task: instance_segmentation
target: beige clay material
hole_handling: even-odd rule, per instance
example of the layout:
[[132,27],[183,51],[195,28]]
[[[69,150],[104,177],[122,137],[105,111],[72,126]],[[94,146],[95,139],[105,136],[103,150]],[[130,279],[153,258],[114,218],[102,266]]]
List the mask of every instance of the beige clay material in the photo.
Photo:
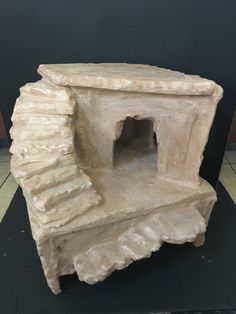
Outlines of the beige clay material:
[[122,64],[60,64],[58,65],[40,65],[38,72],[42,75],[42,79],[34,83],[28,83],[20,89],[20,96],[17,100],[12,117],[13,125],[10,132],[13,140],[11,148],[11,171],[22,188],[27,204],[32,231],[48,285],[55,294],[60,293],[59,276],[76,272],[80,280],[93,284],[104,279],[114,270],[126,267],[133,261],[150,256],[152,252],[158,250],[163,242],[178,243],[192,242],[197,246],[203,244],[207,225],[216,197],[215,191],[206,181],[199,177],[199,169],[218,102],[222,98],[223,89],[214,82],[200,77],[146,65]]

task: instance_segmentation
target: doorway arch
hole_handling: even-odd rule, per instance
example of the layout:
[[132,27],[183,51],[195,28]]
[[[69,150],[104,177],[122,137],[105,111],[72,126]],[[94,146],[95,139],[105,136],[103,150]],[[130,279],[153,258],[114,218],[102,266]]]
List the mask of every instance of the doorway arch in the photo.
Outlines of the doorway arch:
[[136,160],[147,164],[147,166],[153,166],[154,162],[157,170],[157,148],[158,148],[156,132],[154,125],[153,119],[149,118],[144,118],[142,119],[134,117],[128,117],[124,120],[117,123],[117,137],[114,143],[113,148],[113,168],[118,168],[126,163],[130,163]]

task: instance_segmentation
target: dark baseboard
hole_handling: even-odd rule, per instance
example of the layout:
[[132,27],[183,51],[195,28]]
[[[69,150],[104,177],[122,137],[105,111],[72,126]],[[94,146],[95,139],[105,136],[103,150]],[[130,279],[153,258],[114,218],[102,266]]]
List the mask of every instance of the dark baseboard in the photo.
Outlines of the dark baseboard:
[[0,139],[0,148],[10,147],[9,146],[9,144],[7,139]]

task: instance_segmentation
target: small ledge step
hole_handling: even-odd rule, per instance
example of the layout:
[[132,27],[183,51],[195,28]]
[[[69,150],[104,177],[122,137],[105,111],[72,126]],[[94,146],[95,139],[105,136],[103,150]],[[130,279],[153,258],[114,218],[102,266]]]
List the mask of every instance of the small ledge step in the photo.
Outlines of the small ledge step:
[[71,96],[71,94],[68,90],[67,88],[59,87],[55,85],[47,80],[43,79],[40,80],[36,82],[28,83],[22,87],[20,89],[20,93],[27,96],[30,95],[34,95],[38,97],[56,100],[66,101],[66,102],[70,100]]
[[19,179],[32,177],[32,176],[41,174],[44,172],[59,166],[60,165],[71,165],[75,164],[75,160],[76,158],[74,154],[68,154],[66,155],[62,155],[58,157],[52,156],[49,158],[41,160],[41,159],[38,155],[33,157],[31,156],[27,156],[27,158],[17,158],[16,156],[12,156],[11,161],[11,171],[14,175],[15,177]]
[[23,126],[28,127],[37,126],[39,127],[38,131],[40,132],[40,129],[53,125],[55,128],[59,128],[65,126],[70,126],[71,128],[72,122],[72,117],[68,115],[60,115],[30,114],[30,115],[26,113],[24,114],[13,113],[12,117],[11,119],[15,126]]
[[55,99],[56,100],[38,98],[37,96],[29,95],[28,97],[24,96],[20,96],[16,101],[15,107],[14,109],[14,113],[19,114],[30,113],[48,115],[56,115],[58,114],[73,115],[75,108],[76,101],[73,98],[67,101],[63,101]]
[[52,185],[55,186],[65,183],[77,177],[82,174],[82,171],[78,169],[77,165],[72,165],[68,166],[57,166],[53,169],[50,169],[38,175],[33,176],[29,178],[23,179],[21,182],[21,184],[29,196],[32,196],[45,190],[52,187]]
[[39,194],[33,196],[32,201],[32,202],[37,209],[44,212],[49,210],[58,203],[66,199],[70,199],[72,197],[76,194],[85,190],[91,187],[92,183],[90,179],[87,175],[83,173],[82,175],[60,185],[54,186]]
[[71,195],[71,197],[57,204],[48,211],[46,212],[40,212],[35,208],[31,208],[31,212],[37,221],[38,224],[40,224],[42,229],[54,229],[59,227],[65,225],[76,217],[77,217],[83,214],[87,211],[92,207],[99,204],[101,200],[100,196],[92,186],[84,191],[78,191],[75,195]]
[[69,138],[69,137],[73,138],[75,132],[75,128],[70,128],[66,126],[59,129],[55,128],[54,125],[50,125],[45,128],[41,129],[39,133],[38,126],[33,126],[25,128],[24,126],[15,126],[15,125],[11,127],[10,132],[11,137],[13,140],[26,141],[38,141],[51,139],[53,138],[62,140],[65,138]]
[[16,156],[26,156],[41,154],[68,154],[74,152],[74,144],[73,137],[68,137],[70,138],[65,138],[62,140],[59,138],[54,139],[48,138],[47,140],[25,141],[13,141],[13,142],[10,148],[10,152]]

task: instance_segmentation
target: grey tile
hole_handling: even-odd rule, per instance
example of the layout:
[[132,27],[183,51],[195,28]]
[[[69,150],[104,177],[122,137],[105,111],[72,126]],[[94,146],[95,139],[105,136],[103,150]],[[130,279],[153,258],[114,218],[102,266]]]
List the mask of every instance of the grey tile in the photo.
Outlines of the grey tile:
[[232,169],[230,164],[223,164],[221,169],[220,176],[220,180],[236,204],[236,176],[234,170]]
[[224,156],[223,160],[223,164],[228,164],[228,161]]
[[231,166],[233,169],[236,174],[236,164],[231,164]]
[[6,181],[5,182],[0,189],[0,221],[1,221],[15,193],[17,189],[18,185],[12,175],[10,174]]
[[226,151],[225,154],[225,156],[229,163],[236,163],[236,151]]
[[0,187],[6,179],[10,172],[10,164],[7,160],[6,162],[0,162]]
[[4,161],[5,163],[6,161],[9,162],[10,160],[10,158],[11,156],[9,152],[9,148],[8,147],[6,148],[0,148],[0,162]]

